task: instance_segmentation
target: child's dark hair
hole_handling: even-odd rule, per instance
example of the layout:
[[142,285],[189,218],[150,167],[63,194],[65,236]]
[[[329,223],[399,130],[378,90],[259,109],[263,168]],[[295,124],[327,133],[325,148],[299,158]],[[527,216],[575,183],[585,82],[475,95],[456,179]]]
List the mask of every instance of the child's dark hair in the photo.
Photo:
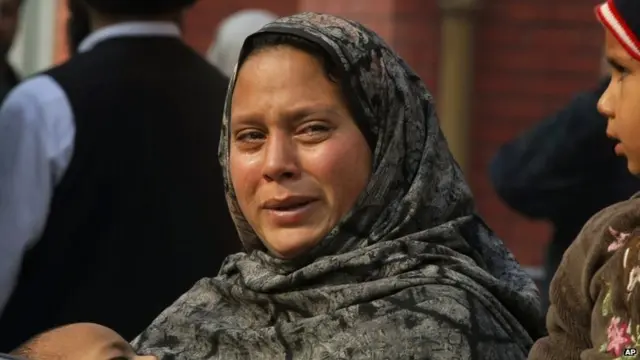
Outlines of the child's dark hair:
[[329,79],[333,82],[339,83],[340,77],[340,68],[326,51],[320,46],[308,40],[298,36],[286,34],[275,34],[265,33],[267,34],[258,35],[250,39],[248,44],[246,44],[248,50],[240,60],[241,64],[247,57],[266,49],[285,45],[290,46],[303,51],[313,56],[321,62]]

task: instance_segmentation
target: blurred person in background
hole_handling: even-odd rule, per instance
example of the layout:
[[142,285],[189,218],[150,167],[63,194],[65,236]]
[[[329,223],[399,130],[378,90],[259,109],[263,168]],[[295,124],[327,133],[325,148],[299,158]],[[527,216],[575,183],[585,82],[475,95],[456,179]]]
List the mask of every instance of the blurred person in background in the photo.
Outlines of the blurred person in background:
[[607,119],[597,111],[597,102],[608,86],[611,77],[606,75],[594,89],[577,95],[567,106],[512,141],[502,146],[490,164],[491,181],[501,199],[513,209],[530,218],[550,221],[553,226],[552,238],[546,249],[542,287],[543,306],[548,308],[548,289],[565,251],[573,241],[586,221],[598,211],[612,204],[627,199],[640,189],[640,180],[628,172],[625,159],[617,157],[613,150],[615,142],[606,136]]
[[257,31],[265,25],[277,19],[278,16],[265,10],[248,9],[240,11],[233,14],[228,17],[221,22],[217,30],[217,34],[212,44],[207,53],[207,60],[229,77],[232,76],[244,41],[248,36]]
[[20,79],[16,72],[9,63],[8,58],[9,50],[10,52],[19,24],[20,10],[23,0],[0,0],[0,86],[0,104],[13,87],[19,83]]
[[[83,4],[83,0],[67,0],[68,7],[67,32],[67,39],[69,50],[71,56],[77,54],[79,46],[82,42],[92,31],[89,13],[86,6]],[[184,17],[182,13],[177,13],[173,21],[182,29]]]
[[109,326],[129,340],[148,325],[154,317],[201,278],[216,275],[225,256],[238,250],[237,234],[228,213],[217,153],[227,78],[183,42],[176,20],[196,0],[84,0],[93,30],[79,45],[77,56],[16,86],[0,109],[0,272],[0,352],[6,352],[37,333],[66,323],[93,322]]
[[67,21],[67,37],[69,52],[71,56],[76,55],[82,42],[92,31],[88,9],[83,2],[85,0],[68,0],[68,13],[69,15]]

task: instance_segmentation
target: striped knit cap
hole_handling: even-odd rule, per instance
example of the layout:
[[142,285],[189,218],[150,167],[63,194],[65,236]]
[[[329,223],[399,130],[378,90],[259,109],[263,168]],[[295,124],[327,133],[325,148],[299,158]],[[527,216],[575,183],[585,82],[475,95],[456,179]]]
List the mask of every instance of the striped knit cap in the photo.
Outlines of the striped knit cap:
[[596,7],[596,14],[601,23],[612,33],[631,56],[640,61],[640,43],[639,39],[640,31],[640,0],[609,0],[604,3]]

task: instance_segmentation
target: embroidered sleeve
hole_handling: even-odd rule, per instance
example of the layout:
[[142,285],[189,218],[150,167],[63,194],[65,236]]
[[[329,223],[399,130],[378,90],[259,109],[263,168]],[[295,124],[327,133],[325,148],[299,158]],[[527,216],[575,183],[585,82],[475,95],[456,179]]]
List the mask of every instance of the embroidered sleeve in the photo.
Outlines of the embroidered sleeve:
[[547,324],[548,336],[541,338],[535,343],[529,355],[529,360],[579,360],[582,352],[592,347],[589,334],[592,305],[589,300],[588,291],[588,280],[582,270],[584,261],[588,256],[588,237],[584,230],[569,248],[565,254],[562,262],[552,281],[550,291],[550,307],[547,314]]
[[615,359],[625,360],[638,359],[638,353],[640,349],[640,293],[638,283],[640,283],[640,233],[637,229],[632,233],[615,231],[615,229],[609,229],[616,240],[609,246],[608,250],[620,252],[612,260],[616,261],[617,269],[608,277],[607,292],[603,300],[601,313],[608,325],[606,331],[606,340],[600,347],[600,352],[608,354]]
[[[640,226],[640,201],[636,199],[619,203],[602,210],[588,221],[576,239],[566,252],[551,284],[550,293],[551,305],[547,315],[547,324],[548,336],[539,339],[534,345],[529,355],[530,360],[568,360],[591,359],[593,355],[604,355],[612,358],[633,352],[631,345],[636,343],[636,322],[615,311],[620,307],[617,303],[616,288],[621,281],[611,281],[610,277],[620,278],[620,268],[616,268],[615,257],[622,257],[621,253],[631,242],[633,235],[625,231]],[[633,276],[625,281],[624,288],[637,281]],[[640,268],[632,275],[640,277]],[[605,318],[599,318],[601,310]],[[604,279],[603,273],[609,280]]]

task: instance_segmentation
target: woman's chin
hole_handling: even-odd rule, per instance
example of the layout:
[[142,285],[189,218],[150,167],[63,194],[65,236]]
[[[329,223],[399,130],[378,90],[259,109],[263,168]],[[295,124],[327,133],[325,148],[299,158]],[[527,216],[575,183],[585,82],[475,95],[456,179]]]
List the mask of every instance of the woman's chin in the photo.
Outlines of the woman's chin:
[[273,230],[266,234],[264,244],[275,256],[285,259],[291,259],[306,252],[315,246],[322,238],[322,233],[318,229],[300,228],[283,228],[281,229]]

